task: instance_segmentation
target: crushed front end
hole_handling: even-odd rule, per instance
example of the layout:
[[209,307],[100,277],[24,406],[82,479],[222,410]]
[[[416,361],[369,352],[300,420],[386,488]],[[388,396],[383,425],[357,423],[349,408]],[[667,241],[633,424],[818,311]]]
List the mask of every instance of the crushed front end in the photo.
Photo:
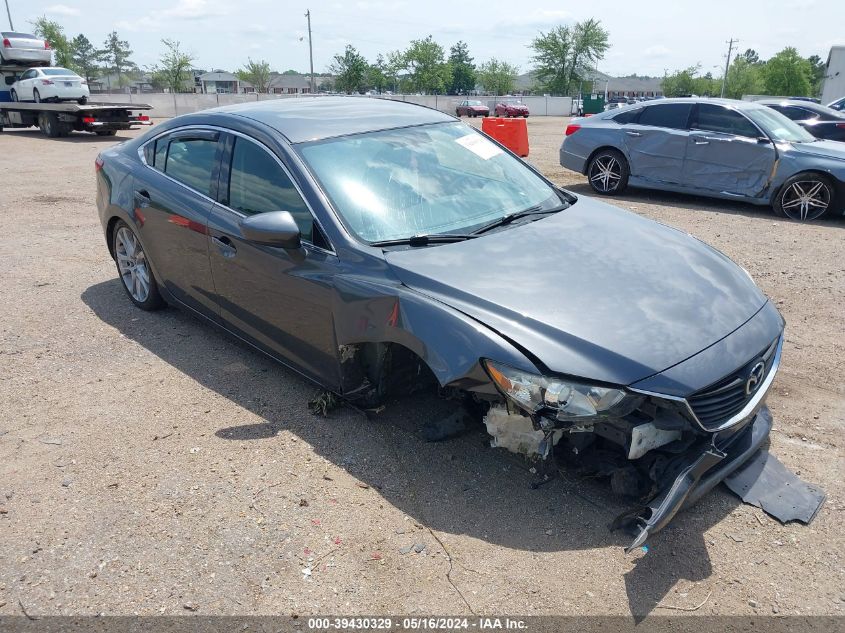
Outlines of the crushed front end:
[[647,538],[660,530],[685,506],[693,503],[752,457],[766,440],[773,422],[764,402],[779,365],[783,341],[782,329],[777,338],[751,355],[738,368],[685,397],[645,390],[634,386],[618,387],[589,384],[567,378],[534,375],[488,360],[484,364],[491,379],[505,399],[491,406],[484,420],[494,444],[537,460],[560,460],[568,467],[609,478],[613,492],[637,499],[639,508],[618,518],[611,527],[629,530],[634,538],[626,552],[643,544]]

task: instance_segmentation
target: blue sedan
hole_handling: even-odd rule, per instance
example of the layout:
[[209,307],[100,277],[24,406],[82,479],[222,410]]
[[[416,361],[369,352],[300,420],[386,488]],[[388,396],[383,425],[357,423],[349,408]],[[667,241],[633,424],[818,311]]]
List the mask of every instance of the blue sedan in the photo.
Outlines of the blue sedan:
[[828,213],[837,214],[845,213],[845,143],[820,140],[780,113],[757,103],[720,99],[682,98],[663,100],[659,103],[640,104],[582,119],[572,119],[560,149],[560,164],[569,169],[585,174],[593,190],[602,195],[614,195],[631,186],[746,201],[755,204],[772,206],[777,214],[796,221],[815,220]]

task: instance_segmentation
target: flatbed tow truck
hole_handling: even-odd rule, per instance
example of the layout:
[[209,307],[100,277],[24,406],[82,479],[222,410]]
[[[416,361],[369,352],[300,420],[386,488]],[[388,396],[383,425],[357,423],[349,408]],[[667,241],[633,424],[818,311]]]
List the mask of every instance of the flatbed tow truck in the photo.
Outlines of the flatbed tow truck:
[[0,107],[0,133],[5,128],[26,128],[36,126],[49,137],[54,138],[68,136],[71,131],[88,131],[103,136],[113,136],[120,130],[134,129],[138,126],[152,125],[149,116],[141,112],[151,110],[152,106],[144,104],[118,103],[89,103],[82,105],[67,102],[53,103],[1,102]]
[[9,88],[14,82],[29,66],[22,64],[2,64],[0,70],[0,133],[5,128],[22,128],[37,127],[48,136],[52,138],[68,136],[72,131],[87,131],[102,136],[112,136],[121,130],[135,129],[139,126],[152,125],[149,116],[143,112],[153,109],[151,105],[132,103],[101,103],[89,102],[84,105],[73,102],[42,102],[38,103],[11,101]]

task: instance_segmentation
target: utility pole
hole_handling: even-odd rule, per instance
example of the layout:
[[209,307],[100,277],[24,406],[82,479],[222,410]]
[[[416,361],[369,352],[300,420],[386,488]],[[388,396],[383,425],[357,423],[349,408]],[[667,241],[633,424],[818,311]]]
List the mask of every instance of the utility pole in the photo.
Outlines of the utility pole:
[[740,41],[732,39],[728,42],[729,46],[723,78],[720,97],[724,98],[725,94],[727,76],[729,68],[732,49],[733,45]]
[[8,19],[11,31],[14,31],[14,27],[12,21],[12,19],[9,6],[9,1],[5,0],[5,4],[7,12]]
[[310,81],[311,93],[315,95],[316,91],[313,63],[313,55],[310,13],[310,8],[306,12],[305,17],[307,18],[308,28],[309,51],[310,67]]

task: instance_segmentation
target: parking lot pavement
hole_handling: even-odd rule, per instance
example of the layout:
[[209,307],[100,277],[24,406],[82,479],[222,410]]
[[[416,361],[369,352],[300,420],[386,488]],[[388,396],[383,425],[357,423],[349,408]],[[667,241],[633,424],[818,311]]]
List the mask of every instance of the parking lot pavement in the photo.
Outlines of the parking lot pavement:
[[[788,326],[782,367],[768,401],[776,420],[771,447],[786,465],[826,490],[829,499],[811,526],[783,526],[719,488],[652,540],[650,552],[623,555],[624,537],[608,532],[607,523],[628,507],[602,483],[566,476],[534,491],[525,465],[490,447],[480,429],[450,442],[426,444],[415,433],[444,406],[426,397],[390,408],[371,422],[348,410],[324,419],[311,416],[305,407],[315,388],[283,368],[178,310],[147,314],[133,308],[121,290],[95,214],[93,162],[98,151],[115,140],[81,135],[51,140],[34,131],[3,132],[0,145],[0,403],[0,614],[123,614],[324,613],[675,614],[663,607],[698,608],[696,614],[842,614],[845,609],[844,460],[845,377],[845,222],[839,219],[799,226],[778,220],[768,209],[672,194],[630,191],[611,202],[694,234],[742,264],[784,313]],[[583,178],[556,165],[565,118],[530,118],[531,163],[581,196],[589,193]]]

